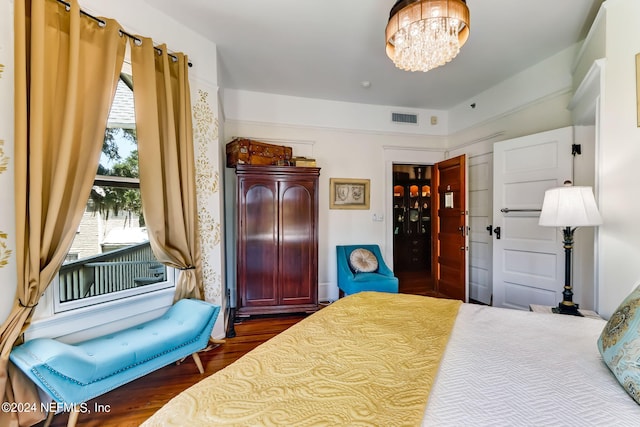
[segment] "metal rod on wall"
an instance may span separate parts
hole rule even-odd
[[[107,23],[99,18],[92,15],[81,9],[80,8],[80,13],[85,16],[95,21],[102,27]],[[120,28],[120,34],[128,37],[134,40],[138,46],[142,42],[139,38],[127,32]],[[70,11],[71,4],[63,0],[57,0],[57,2],[63,4],[65,7],[66,11]],[[175,61],[179,60],[176,56],[168,52],[167,51],[168,56]],[[162,49],[158,47],[154,46],[154,48],[157,52],[162,53]],[[189,61],[187,66],[192,67],[191,61]]]
[[[518,209],[502,208],[500,211],[504,213],[517,212],[541,212],[541,209]]]

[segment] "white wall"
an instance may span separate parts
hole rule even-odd
[[[507,79],[495,86],[458,105],[449,111],[450,135],[458,133],[468,128],[477,126],[484,123],[490,123],[503,116],[512,114],[525,107],[543,102],[547,98],[553,97],[570,92],[572,88],[572,67],[578,49],[580,45],[576,44]],[[534,122],[538,126],[543,126],[546,130],[553,129],[548,122]]]
[[[225,89],[224,94],[224,110],[226,119],[287,124],[297,126],[314,126],[326,128],[362,130],[368,132],[376,132],[446,136],[449,128],[448,112],[440,110],[412,109],[404,107],[384,106],[314,99],[290,96],[278,95],[241,90]],[[418,124],[399,124],[391,121],[391,112],[414,114],[418,116]],[[432,124],[431,118],[435,118],[435,124]]]
[[[597,140],[597,167],[598,199],[604,223],[599,229],[598,262],[600,288],[597,296],[599,313],[608,317],[627,294],[640,283],[640,233],[638,185],[640,181],[640,131],[637,120],[635,55],[640,52],[640,3],[636,0],[608,0],[604,6],[606,13],[606,59],[603,72]]]
[[[194,65],[190,70],[190,78],[196,78],[217,86],[217,64],[216,45],[191,29],[188,25],[181,23],[152,7],[152,1],[138,0],[80,0],[80,5],[82,9],[97,16],[103,16],[115,19],[122,25],[124,30],[134,35],[138,34],[145,37],[151,37],[156,45],[165,43],[170,51],[178,51],[187,54]]]

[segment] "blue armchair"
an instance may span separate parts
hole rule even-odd
[[[374,291],[394,293],[398,293],[398,280],[394,275],[390,268],[385,264],[378,245],[349,245],[345,246],[337,246],[338,286],[342,294],[349,295],[363,291]],[[373,272],[356,272],[351,266],[349,261],[351,253],[358,248],[366,249],[372,252],[378,260],[378,268]]]

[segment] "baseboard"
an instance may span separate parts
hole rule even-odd
[[[318,283],[318,300],[321,302],[325,302],[329,301],[332,302],[338,299],[338,288],[336,283],[327,282],[323,283]]]

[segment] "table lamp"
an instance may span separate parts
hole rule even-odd
[[[565,252],[565,283],[563,293],[563,299],[553,311],[555,313],[567,314],[581,316],[578,304],[573,302],[573,294],[571,282],[571,258],[574,239],[573,235],[576,228],[582,226],[596,226],[603,223],[593,195],[592,187],[584,186],[573,186],[570,181],[565,181],[564,186],[546,190],[539,220],[539,226],[562,227],[564,239],[563,244]]]

